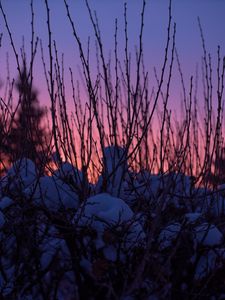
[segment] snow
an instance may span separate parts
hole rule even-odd
[[[102,193],[95,196],[90,197],[85,203],[84,208],[84,215],[82,218],[82,223],[84,224],[91,219],[95,217],[99,219],[104,220],[110,223],[114,223],[126,221],[132,218],[133,217],[133,213],[131,209],[129,207],[123,200],[119,198],[113,197],[106,193]]]
[[[191,177],[185,175],[181,173],[169,173],[165,175],[152,174],[145,170],[143,170],[137,175],[136,179],[139,184],[149,188],[152,194],[156,197],[160,192],[165,191],[166,191],[173,194],[173,196],[178,195],[178,196],[185,195],[189,195],[192,186],[192,182]]]
[[[145,237],[142,227],[139,222],[134,219],[134,214],[130,208],[123,200],[119,198],[113,197],[106,193],[102,193],[92,197],[88,198],[84,205],[79,209],[74,219],[75,224],[77,221],[79,226],[91,226],[97,232],[97,236],[95,240],[95,244],[97,249],[104,247],[107,243],[104,239],[104,234],[108,229],[110,235],[110,228],[116,226],[117,234],[122,234],[123,238],[123,243],[126,248],[128,248],[144,239]],[[111,244],[105,252],[106,256],[112,260],[116,259],[115,258],[115,249]],[[126,225],[126,231],[123,230]]]
[[[71,188],[71,187],[59,179],[55,179],[54,177],[45,176],[42,177],[34,184],[25,191],[27,197],[31,196],[32,198],[37,204],[46,206],[50,211],[56,211],[62,208],[71,208],[75,209],[78,208],[79,200],[77,195]]]
[[[135,190],[137,191],[138,195],[142,196],[143,197],[147,200],[151,200],[151,198],[154,202],[156,200],[160,191],[162,183],[162,177],[158,175],[149,173],[148,171],[144,170],[140,172],[139,172],[136,177],[134,183]]]
[[[107,166],[106,169],[108,174],[112,173],[119,164],[123,165],[126,167],[127,167],[127,163],[125,155],[125,149],[121,147],[111,146],[109,146],[104,149],[104,154],[106,161]]]
[[[195,212],[193,213],[189,213],[185,214],[185,218],[188,224],[189,223],[196,223],[202,216],[202,214]]]
[[[7,208],[13,204],[14,202],[12,199],[6,196],[1,199],[0,200],[0,210],[3,210]]]
[[[80,171],[71,164],[68,162],[63,162],[58,170],[54,171],[53,176],[57,178],[71,180],[75,183],[79,183],[82,181],[83,177],[83,175],[81,171]]]
[[[195,208],[195,211],[197,211],[201,213],[209,213],[213,215],[215,217],[219,217],[225,215],[225,199],[224,195],[223,186],[219,186],[217,190],[215,191],[203,188],[194,189],[193,192],[193,196]]]
[[[214,216],[222,216],[220,215],[224,216],[225,214],[225,199],[224,195],[216,194],[218,195],[214,195],[213,199],[212,197],[210,203],[209,202],[210,209]]]
[[[211,247],[219,245],[223,242],[223,235],[216,226],[206,222],[200,225],[195,228],[196,239],[198,243],[203,245],[205,246],[209,246]]]
[[[28,183],[30,183],[35,179],[36,175],[36,169],[34,164],[30,159],[24,158],[23,159],[17,160],[13,165],[8,171],[7,174],[9,177],[20,176],[24,179],[27,180]]]
[[[81,269],[84,273],[93,276],[93,263],[99,259],[107,262],[108,268],[114,272],[120,271],[120,266],[133,266],[141,261],[140,256],[144,253],[146,246],[146,236],[145,229],[150,221],[158,217],[158,204],[162,202],[161,208],[162,212],[157,233],[153,232],[152,260],[156,259],[156,267],[163,262],[167,255],[175,253],[173,257],[176,261],[180,248],[189,247],[190,254],[187,258],[187,263],[196,266],[194,280],[198,281],[216,272],[219,264],[223,264],[225,259],[223,226],[210,223],[222,224],[220,217],[224,214],[225,194],[225,185],[221,186],[215,192],[204,188],[195,189],[191,178],[181,173],[153,174],[146,170],[136,173],[129,170],[125,158],[121,160],[126,150],[119,147],[107,147],[104,151],[106,165],[98,182],[92,189],[88,189],[90,197],[84,200],[77,192],[77,187],[81,187],[83,173],[68,162],[63,162],[60,167],[50,176],[37,177],[35,166],[29,159],[23,159],[14,163],[5,176],[0,181],[0,239],[2,243],[3,254],[0,258],[0,263],[6,275],[5,279],[0,275],[0,293],[3,292],[3,285],[8,284],[3,294],[11,292],[14,288],[16,270],[24,267],[23,261],[15,262],[14,258],[17,248],[20,247],[18,229],[30,208],[34,214],[34,219],[24,219],[35,224],[28,223],[32,230],[26,228],[23,232],[32,233],[34,228],[38,238],[37,251],[41,271],[49,270],[43,278],[46,284],[51,284],[56,272],[63,270],[62,286],[59,285],[58,297],[63,299],[66,294],[64,283],[68,282],[66,276],[66,266],[71,266],[73,254],[69,252],[65,236],[48,216],[55,215],[60,218],[65,216],[68,227],[68,234],[74,233],[75,246],[78,250],[73,253],[78,256]],[[42,209],[35,209],[35,205],[49,211],[51,214],[44,214]],[[23,256],[29,249],[25,246],[20,248]],[[173,266],[168,266],[168,273],[164,276],[170,276]],[[76,279],[70,281],[72,287],[76,289]],[[103,187],[104,174],[109,179]],[[188,241],[183,246],[182,239],[187,237]],[[188,270],[185,264],[183,273],[187,274]],[[177,244],[179,249],[173,248],[177,241],[182,242]],[[148,288],[152,294],[154,287]],[[105,187],[106,193],[100,193]],[[10,229],[18,228],[15,232]],[[105,270],[107,277],[109,270]],[[7,230],[11,230],[9,235]]]
[[[6,175],[2,180],[3,182],[2,187],[4,187],[7,185],[10,191],[20,191],[26,188],[34,182],[36,178],[36,169],[34,164],[30,159],[24,158],[23,159],[17,160],[13,165],[8,171]]]
[[[42,256],[41,254],[40,264],[41,262],[41,267],[43,270],[49,267],[49,266],[55,257],[57,255],[61,255],[61,258],[66,259],[64,258],[68,257],[68,251],[66,251],[67,248],[64,240],[62,239],[51,237],[46,237],[42,243],[41,247],[40,245]]]
[[[217,187],[217,188],[220,193],[224,196],[225,196],[225,184],[222,184]]]
[[[181,224],[179,223],[174,223],[169,225],[164,229],[162,230],[159,236],[160,249],[163,250],[167,248],[172,246],[173,243],[176,239],[178,235],[181,231]]]
[[[164,201],[164,205],[163,205],[162,209],[165,210],[169,203],[178,208],[184,206],[190,210],[191,208],[189,202],[187,199],[190,195],[192,188],[193,183],[191,177],[185,175],[181,173],[169,173],[164,175],[156,174],[152,174],[146,170],[143,170],[136,174],[135,179],[132,183],[136,193],[136,197],[138,196],[144,199],[149,203],[150,202],[155,207],[159,199],[163,197]],[[182,200],[186,198],[186,201]]]
[[[209,252],[201,256],[196,268],[195,277],[196,280],[198,280],[202,279],[207,276],[210,272],[214,270],[216,266],[217,255],[215,251],[214,250],[210,250]]]
[[[174,194],[186,196],[190,195],[190,193],[192,186],[192,180],[190,176],[187,176],[182,173],[170,173],[166,176],[168,177],[166,183],[171,185],[171,188],[174,193]]]
[[[102,192],[103,178],[107,178],[107,186],[106,191],[111,194],[111,195],[116,197],[120,197],[123,192],[123,190],[122,186],[126,177],[128,171],[128,167],[127,162],[125,155],[125,149],[120,147],[112,146],[111,146],[104,148],[105,165],[103,160],[104,167],[103,169],[103,173],[99,178],[96,187],[97,192]]]

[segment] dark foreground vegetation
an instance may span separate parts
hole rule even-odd
[[[31,0],[31,56],[28,60],[23,46],[19,55],[15,46],[6,14],[0,0],[0,8],[17,62],[18,77],[15,81],[8,78],[0,99],[0,162],[1,166],[0,189],[0,299],[187,299],[225,299],[225,176],[223,98],[225,62],[218,47],[216,67],[212,65],[211,57],[207,52],[200,22],[199,26],[203,49],[202,66],[203,89],[201,99],[197,95],[198,79],[191,76],[189,84],[185,87],[182,70],[175,44],[176,27],[172,20],[171,3],[169,3],[167,36],[164,59],[160,75],[155,71],[156,86],[150,90],[151,83],[144,68],[143,45],[145,1],[143,1],[140,17],[140,32],[135,59],[131,59],[128,43],[127,5],[124,6],[124,32],[125,38],[124,53],[121,61],[118,54],[117,21],[115,26],[113,55],[109,61],[105,56],[97,18],[86,2],[96,41],[96,77],[92,72],[90,60],[91,46],[84,47],[79,37],[66,0],[65,5],[66,15],[79,50],[86,98],[81,100],[79,83],[75,81],[73,69],[69,69],[73,106],[72,113],[67,106],[64,62],[59,55],[51,30],[51,12],[47,0],[45,0],[49,45],[43,45],[35,34],[35,14]],[[51,106],[50,113],[40,106],[37,92],[33,86],[34,62],[37,51],[41,51],[43,66]],[[176,119],[169,107],[171,78],[176,67],[179,73],[182,91],[182,108],[181,117]],[[15,92],[19,99],[13,104]],[[43,54],[47,48],[48,58]]]

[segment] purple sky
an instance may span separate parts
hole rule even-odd
[[[205,36],[207,50],[215,57],[217,49],[217,45],[221,44],[221,53],[225,54],[225,1],[221,0],[173,0],[173,19],[177,24],[177,29],[176,44],[185,76],[186,83],[188,86],[190,76],[195,73],[196,64],[201,62],[202,50],[200,36],[196,17],[200,17]],[[154,66],[160,71],[165,47],[168,15],[168,0],[147,0],[145,19],[144,48],[146,69],[149,69],[150,76],[153,76],[152,70]],[[53,37],[57,43],[59,53],[63,52],[65,56],[66,69],[70,65],[77,74],[77,65],[79,65],[79,57],[76,45],[71,33],[71,28],[67,18],[63,0],[49,0],[49,5],[51,9],[52,25]],[[124,51],[123,8],[124,1],[120,0],[108,1],[110,0],[90,0],[90,6],[97,11],[106,55],[106,57],[113,48],[114,22],[118,17],[119,27],[119,50],[122,57]],[[30,0],[1,0],[7,16],[16,46],[18,50],[22,43],[22,36],[24,36],[26,45],[29,47],[30,39]],[[93,33],[84,0],[67,0],[70,6],[74,21],[81,39],[85,46],[89,35],[94,42]],[[140,26],[140,14],[142,1],[138,0],[130,0],[128,3],[128,16],[130,43],[130,51],[132,52],[138,40],[138,30]],[[11,77],[16,76],[16,71],[15,60],[12,53],[7,33],[5,29],[2,16],[0,14],[0,31],[3,32],[3,44],[0,50],[0,62],[1,68],[0,79],[4,81],[6,65],[5,62],[6,52],[9,52],[9,58]],[[36,34],[42,39],[45,46],[47,46],[47,38],[46,15],[44,0],[34,0]],[[43,76],[43,68],[40,59],[40,50],[38,50],[38,54],[35,66],[35,83],[39,90],[42,102],[46,102],[46,85]],[[176,90],[178,98],[180,93],[180,85]],[[92,43],[93,55],[94,58],[94,43]],[[153,77],[153,84],[156,85]]]

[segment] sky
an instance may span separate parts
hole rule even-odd
[[[195,74],[196,65],[201,62],[202,52],[201,41],[197,20],[199,16],[203,29],[207,49],[215,60],[218,45],[221,45],[221,53],[225,54],[225,0],[172,0],[172,15],[177,27],[176,44],[186,84],[188,85],[190,76]],[[145,15],[144,44],[144,50],[145,68],[149,71],[151,83],[156,85],[153,73],[154,66],[160,72],[164,56],[168,19],[168,0],[147,0]],[[69,74],[68,68],[71,67],[78,79],[80,61],[77,46],[72,35],[72,31],[67,17],[63,0],[49,0],[53,37],[56,41],[59,54],[64,52],[65,62],[65,73]],[[119,55],[124,58],[124,23],[123,14],[124,0],[89,0],[92,9],[96,10],[98,18],[106,57],[113,51],[114,42],[114,29],[115,19],[118,18],[118,33]],[[22,37],[24,37],[26,49],[29,49],[31,32],[30,0],[1,0],[12,34],[18,53],[22,43]],[[84,0],[68,0],[73,19],[82,42],[85,48],[89,35],[91,39],[91,55],[94,61],[95,55],[94,36],[87,10]],[[133,56],[135,47],[137,43],[140,25],[141,0],[128,0],[127,4],[128,12],[128,29],[130,50]],[[6,76],[6,53],[8,53],[11,77],[17,77],[15,59],[12,51],[2,15],[0,15],[0,30],[3,34],[2,46],[0,50],[0,62],[1,68],[0,79],[4,84]],[[47,56],[47,39],[46,12],[44,0],[34,0],[35,28],[36,35],[41,39]],[[35,64],[35,85],[39,91],[41,102],[48,105],[49,100],[47,93],[45,80],[43,74],[43,66],[40,57],[39,47]],[[178,77],[174,77],[172,94],[176,100],[180,97],[180,88]],[[68,99],[71,91],[68,86]]]

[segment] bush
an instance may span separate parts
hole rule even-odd
[[[43,131],[39,123],[44,116],[43,111],[37,104],[37,96],[32,87],[33,65],[38,44],[32,29],[31,56],[27,73],[20,63],[4,9],[0,1],[0,7],[16,58],[19,75],[17,85],[22,97],[16,107],[12,105],[10,96],[13,91],[13,84],[8,96],[0,100],[0,158],[2,174],[0,182],[0,293],[4,299],[175,299],[224,298],[225,231],[223,219],[225,214],[225,202],[223,180],[223,161],[224,143],[222,123],[223,108],[222,103],[225,66],[218,48],[217,82],[217,111],[212,104],[212,91],[211,62],[208,58],[201,26],[199,21],[203,50],[203,72],[205,83],[205,111],[202,120],[199,116],[197,99],[193,96],[194,80],[190,80],[189,96],[184,101],[184,114],[181,121],[174,121],[168,106],[171,79],[175,59],[183,83],[183,76],[175,43],[176,26],[172,24],[171,1],[169,6],[167,38],[161,76],[156,75],[157,87],[151,99],[149,95],[148,74],[144,69],[143,42],[145,0],[142,5],[140,35],[136,55],[136,79],[131,78],[128,43],[127,6],[124,6],[125,30],[125,59],[123,65],[119,60],[117,50],[117,22],[115,30],[115,61],[106,61],[98,22],[86,1],[87,8],[96,39],[97,74],[95,80],[91,75],[91,65],[79,37],[66,0],[65,5],[74,38],[79,50],[87,98],[81,99],[75,88],[73,72],[70,68],[71,83],[73,92],[74,110],[71,116],[68,111],[63,68],[60,64],[56,45],[52,40],[50,10],[47,0],[45,0],[49,46],[48,68],[42,55],[51,106],[51,130]],[[15,125],[26,112],[30,117],[23,122],[23,136],[15,134]],[[19,136],[28,147],[24,147],[14,139],[13,148],[9,141],[12,136]],[[34,29],[33,1],[31,1],[31,25]],[[162,108],[158,105],[160,97],[164,99]],[[24,101],[29,103],[29,110],[22,105]],[[23,50],[21,58],[24,64],[25,55]],[[157,111],[160,116],[156,127]],[[35,115],[35,126],[31,124]]]

